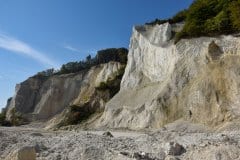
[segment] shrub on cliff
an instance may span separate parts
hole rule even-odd
[[[3,110],[0,114],[0,126],[11,126],[10,122],[6,120],[6,112],[4,111]]]
[[[176,23],[183,22],[186,18],[188,11],[189,10],[184,9],[186,10],[183,10],[179,12],[170,19],[170,23]]]
[[[154,25],[159,24],[157,25],[163,24],[167,22],[171,23],[170,24],[182,22],[186,19],[187,14],[187,10],[184,10],[179,12],[171,18],[169,19],[164,20],[163,18],[163,20],[159,19],[156,19],[153,21],[145,24],[148,25]]]
[[[239,31],[240,29],[240,0],[236,1],[233,1],[229,6],[230,13],[230,17],[232,22],[232,26],[234,29]]]
[[[11,117],[10,124],[14,126],[19,126],[25,124],[26,124],[27,121],[23,118],[19,112],[18,113],[14,107],[10,112],[11,112]]]
[[[158,19],[156,19],[153,21],[145,23],[147,25],[157,25],[158,24],[159,25],[163,24],[167,22],[169,22],[169,20],[164,20],[163,18],[163,20],[156,18]]]
[[[55,74],[55,71],[52,67],[51,69],[43,70],[45,71],[38,72],[36,76],[43,76],[47,77],[51,76]]]
[[[127,56],[128,50],[125,48],[108,48],[110,49],[106,49],[98,51],[96,56],[96,60],[98,64],[105,63],[109,63],[107,62],[114,61],[119,62],[125,64],[127,63]]]

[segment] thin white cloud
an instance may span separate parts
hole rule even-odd
[[[64,48],[73,52],[80,52],[78,53],[82,52],[78,49],[74,47],[73,47],[70,45],[65,44],[64,47]]]
[[[0,48],[10,51],[11,51],[18,54],[23,55],[30,57],[43,64],[47,66],[50,66],[56,68],[58,67],[57,63],[56,63],[50,59],[45,55],[41,52],[33,48],[28,44],[15,38],[9,36],[5,34],[0,33]]]
[[[75,52],[79,53],[88,54],[93,54],[97,53],[98,50],[96,49],[85,49],[81,50],[74,47],[68,44],[64,44],[63,48],[64,48],[71,51],[77,53]]]

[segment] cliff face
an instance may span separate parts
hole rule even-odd
[[[62,127],[70,125],[81,124],[82,127],[87,128],[93,128],[92,124],[101,116],[107,102],[118,92],[120,88],[120,84],[123,73],[124,73],[125,65],[115,62],[109,62],[111,63],[104,64],[97,68],[93,68],[89,71],[89,75],[83,81],[84,85],[81,86],[77,97],[73,100],[71,104],[66,107],[65,108],[62,113],[57,115],[52,119],[48,122],[47,127],[53,129]]]
[[[33,77],[22,83],[16,87],[16,94],[8,105],[7,118],[11,120],[15,112],[19,113],[21,117],[30,121],[35,120],[47,120],[53,118],[49,123],[49,128],[60,127],[73,124],[78,124],[84,121],[86,126],[92,128],[102,127],[115,128],[143,129],[146,128],[159,128],[168,123],[181,119],[210,126],[215,126],[235,119],[240,116],[240,111],[239,107],[240,103],[240,38],[231,35],[227,36],[194,38],[190,39],[184,39],[175,44],[173,38],[174,34],[182,28],[183,24],[167,24],[151,26],[149,25],[134,27],[128,57],[128,61],[124,72],[125,66],[117,62],[112,62],[96,66],[88,70],[73,74],[56,75],[49,78],[39,77]]]
[[[92,98],[95,103],[100,103],[103,105],[102,99],[100,98],[92,97],[94,94],[98,84],[105,84],[107,80],[112,78],[114,82],[115,81],[119,81],[116,85],[120,86],[120,80],[116,78],[120,73],[118,72],[126,67],[118,62],[111,62],[95,66],[90,69],[82,71],[78,73],[67,74],[50,76],[49,78],[42,76],[36,76],[32,77],[20,84],[16,86],[16,91],[15,95],[8,106],[7,111],[7,119],[11,121],[16,114],[25,120],[29,121],[40,120],[47,120],[62,112],[66,108],[73,105],[81,105],[87,103]],[[104,99],[105,101],[109,100],[110,96]],[[105,106],[98,105],[98,107],[103,107]]]
[[[222,36],[213,38],[207,37],[195,38],[182,40],[176,44],[171,40],[172,34],[176,31],[181,29],[181,24],[171,25],[167,23],[166,24],[153,26],[142,26],[134,27],[128,57],[128,61],[124,75],[121,84],[120,92],[112,99],[107,103],[104,114],[99,121],[98,126],[102,127],[139,129],[146,128],[158,128],[168,123],[178,119],[182,119],[213,126],[233,119],[239,115],[240,111],[239,107],[240,89],[239,73],[240,65],[240,38],[232,36]]]

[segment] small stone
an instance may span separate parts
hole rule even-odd
[[[113,138],[112,137],[114,136],[110,133],[112,132],[106,131],[108,132],[104,132],[103,135],[104,136]]]
[[[144,152],[136,152],[133,154],[133,158],[137,159],[138,160],[153,160],[150,156],[149,158],[149,154]]]
[[[37,144],[34,146],[35,148],[36,153],[38,153],[42,151],[47,150],[47,147],[42,144]]]
[[[171,142],[170,142],[169,146],[168,155],[177,156],[179,156],[186,152],[186,149],[181,145],[177,143]]]
[[[32,133],[31,136],[37,136],[41,137],[44,136],[40,133]]]

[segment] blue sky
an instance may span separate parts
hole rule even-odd
[[[170,17],[180,10],[187,7],[191,4],[192,0],[0,0],[0,108],[4,106],[7,98],[13,96],[16,84],[21,82],[38,72],[48,68],[57,67],[64,63],[71,61],[77,61],[83,59],[89,54],[94,55],[97,50],[114,47],[128,47],[133,25],[143,24],[156,18],[165,18]]]

